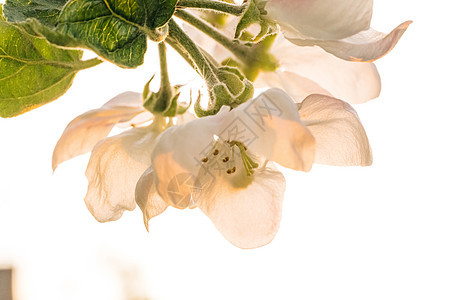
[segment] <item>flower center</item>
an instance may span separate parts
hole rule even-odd
[[[238,141],[233,140],[222,142],[216,141],[213,146],[209,153],[202,159],[202,163],[210,169],[210,171],[213,166],[212,170],[221,172],[225,171],[226,174],[230,175],[236,173],[237,169],[236,165],[236,161],[241,160],[247,176],[250,176],[254,174],[254,170],[259,166],[247,153],[247,147],[243,143]],[[236,152],[235,146],[238,148],[239,152]]]

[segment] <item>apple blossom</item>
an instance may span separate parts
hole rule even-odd
[[[256,248],[271,242],[280,226],[285,180],[277,165],[307,173],[315,163],[337,166],[367,166],[372,164],[372,153],[366,133],[356,112],[349,103],[362,103],[377,97],[380,92],[380,77],[373,61],[387,54],[397,43],[411,22],[404,22],[387,35],[370,28],[373,0],[248,0],[237,4],[232,1],[196,0],[161,1],[152,6],[136,1],[132,7],[125,2],[92,4],[90,0],[71,0],[53,5],[44,1],[9,1],[0,6],[1,48],[9,57],[0,61],[0,116],[11,117],[55,100],[68,90],[77,72],[107,61],[124,68],[136,68],[143,63],[148,41],[158,42],[161,88],[155,93],[150,91],[150,80],[145,86],[142,94],[130,92],[122,93],[99,108],[84,113],[69,123],[55,147],[52,161],[53,171],[64,161],[91,151],[86,173],[88,187],[85,202],[92,215],[100,222],[112,221],[120,218],[125,210],[133,210],[137,203],[143,213],[145,227],[149,230],[149,221],[170,206],[180,209],[200,208],[228,241],[241,248]],[[199,118],[191,118],[186,106],[179,105],[180,87],[171,85],[166,45],[170,45],[200,76],[207,89],[208,105],[204,108],[200,94],[193,108]],[[175,17],[189,24],[215,40],[207,40],[188,27],[182,30]],[[237,17],[218,29],[212,23],[226,19],[223,14],[217,19],[217,12]],[[216,15],[207,21],[191,11],[213,10]],[[89,49],[100,57],[83,61],[82,49]],[[108,137],[114,126],[129,128],[120,134]],[[267,90],[253,99],[254,86]]]
[[[98,109],[91,110],[78,116],[68,124],[61,137],[55,147],[53,154],[52,165],[54,171],[59,164],[76,156],[90,152],[98,141],[108,136],[110,132],[115,125],[129,125],[136,116],[140,115],[143,122],[151,120],[153,116],[145,110],[142,104],[142,95],[134,92],[125,92],[113,98]]]
[[[279,62],[279,68],[274,72],[261,72],[255,82],[255,87],[261,88],[266,87],[278,87],[283,89],[293,98],[298,102],[311,94],[322,94],[332,96],[346,101],[352,104],[360,104],[376,98],[379,96],[381,89],[381,80],[377,69],[374,63],[364,62],[353,62],[345,61],[334,56],[317,47],[298,47],[290,43],[280,34],[275,41],[271,51],[277,58]]]
[[[125,92],[110,100],[100,108],[89,111],[75,118],[65,129],[54,150],[53,157],[53,170],[64,161],[79,155],[92,151],[86,172],[89,185],[85,200],[86,205],[94,217],[100,222],[111,221],[119,219],[125,210],[131,210],[135,209],[134,192],[136,183],[141,175],[151,164],[150,155],[157,136],[172,124],[161,116],[154,116],[144,109],[142,95],[134,92]],[[114,125],[131,126],[134,127],[120,134],[111,137],[107,137]],[[136,124],[147,122],[153,120],[151,124],[146,126],[136,127]]]
[[[372,159],[370,147],[364,130],[354,110],[346,102],[322,95],[311,95],[296,107],[292,99],[280,89],[270,89],[254,99],[243,104],[234,109],[224,106],[217,115],[202,118],[169,128],[160,135],[152,153],[152,166],[145,171],[136,187],[136,201],[143,212],[145,224],[148,230],[148,222],[151,218],[160,214],[170,205],[179,209],[199,207],[212,221],[225,238],[235,245],[242,248],[253,248],[265,245],[273,239],[279,227],[285,184],[284,178],[273,162],[294,170],[309,171],[314,161],[321,163],[335,165],[370,165]]]
[[[373,0],[344,0],[340,1],[326,0],[269,0],[266,5],[267,17],[273,19],[281,26],[284,36],[293,43],[300,46],[318,46],[340,58],[351,61],[373,61],[387,54],[396,44],[411,23],[411,21],[402,23],[388,34],[382,33],[370,28]]]

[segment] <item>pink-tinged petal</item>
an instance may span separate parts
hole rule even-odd
[[[127,107],[131,107],[142,108],[143,104],[142,94],[134,92],[128,91],[120,94],[114,97],[107,102],[101,107],[104,108],[112,108],[125,106]]]
[[[365,62],[369,62],[377,60],[385,55],[393,49],[412,21],[406,21],[394,29],[391,33],[385,34],[372,29],[366,30],[347,38],[340,40],[321,40],[296,38],[288,35],[289,33],[285,34],[286,38],[293,43],[300,46],[318,46],[322,48],[326,51],[340,58],[348,61]]]
[[[143,172],[151,165],[151,154],[156,138],[161,130],[156,126],[151,125],[143,128],[134,128],[115,136],[104,139],[97,144],[92,151],[88,166],[86,170],[86,176],[89,182],[87,194],[85,198],[85,202],[89,210],[96,219],[100,222],[112,221],[120,218],[125,210],[133,210],[135,207],[135,186]]]
[[[127,129],[131,127],[141,126],[150,121],[154,118],[153,114],[146,110],[142,111],[136,115],[131,119],[127,121],[120,122],[115,125],[118,128],[123,129]]]
[[[301,38],[324,39],[340,39],[351,36],[370,27],[370,23],[372,15],[373,0],[269,0],[265,8],[268,12],[268,17],[274,19],[280,24],[282,28],[286,27],[296,32],[297,36]]]
[[[322,95],[309,95],[302,103],[298,104],[300,117],[314,136],[316,140],[316,163],[337,166],[368,166],[372,164],[372,153],[366,133],[355,110],[346,102],[330,97]]]
[[[279,89],[269,89],[256,98],[245,103],[232,110],[233,117],[224,122],[221,130],[219,136],[223,141],[234,140],[242,142],[253,153],[264,156],[268,160],[274,161],[285,167],[297,170],[308,171],[310,170],[314,161],[315,141],[311,133],[301,121],[298,115],[296,106],[292,99],[283,91]]]
[[[379,96],[381,88],[381,80],[375,64],[364,62],[350,62],[340,59],[318,47],[298,47],[288,41],[280,35],[277,39],[272,50],[280,62],[278,73],[288,72],[288,74],[293,73],[306,78],[313,82],[330,93],[324,93],[320,91],[315,92],[312,88],[312,92],[308,94],[321,94],[330,95],[353,104],[357,104],[366,102]],[[296,88],[301,89],[305,86],[311,86],[299,80],[297,85],[294,83],[294,79],[289,80],[286,75],[279,79],[283,82],[288,82],[291,91]],[[293,98],[295,96],[285,89]],[[304,99],[304,98],[295,98],[295,100]]]
[[[143,214],[144,224],[148,232],[149,230],[149,220],[154,217],[164,212],[168,206],[166,202],[159,196],[156,190],[154,179],[154,171],[152,166],[143,173],[138,182],[136,186],[135,193],[135,199]]]
[[[320,85],[313,81],[309,79],[292,72],[280,70],[275,71],[277,72],[265,72],[259,75],[259,76],[254,83],[255,88],[262,88],[266,87],[275,88],[279,88],[283,90],[293,98],[295,102],[299,102],[305,98],[309,95],[314,94],[321,94],[328,95],[332,96],[330,92],[321,87]]]
[[[140,114],[144,111],[142,104],[138,106],[124,104],[129,103],[134,103],[141,101],[141,95],[137,93],[127,92],[117,96],[100,108],[89,111],[77,117],[69,123],[56,145],[53,154],[52,163],[53,171],[61,163],[79,155],[90,152],[98,141],[108,136],[115,124],[132,120],[136,116]]]
[[[214,137],[221,125],[222,121],[229,113],[229,107],[222,107],[221,111],[216,115],[193,120],[170,128],[160,135],[152,153],[152,165],[155,171],[155,178],[156,188],[159,194],[166,202],[175,207],[182,209],[189,206],[192,190],[195,185],[195,179],[202,163],[201,160],[206,156],[205,152],[210,150],[214,141]]]
[[[230,243],[238,247],[245,249],[255,248],[263,246],[271,242],[275,236],[278,230],[281,218],[282,208],[282,204],[285,188],[285,180],[282,174],[274,168],[269,168],[257,169],[250,184],[243,188],[236,187],[233,182],[228,179],[227,174],[217,177],[214,183],[202,192],[199,204],[199,208],[210,218],[216,227]]]

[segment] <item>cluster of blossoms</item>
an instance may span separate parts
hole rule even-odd
[[[128,92],[119,95],[99,108],[80,115],[69,124],[55,147],[53,158],[54,169],[62,162],[81,154],[92,152],[86,173],[89,184],[85,202],[92,215],[100,222],[112,221],[120,218],[125,210],[133,210],[138,205],[142,211],[147,229],[149,220],[165,211],[170,206],[181,209],[198,207],[207,215],[228,241],[241,248],[253,248],[265,245],[273,239],[279,227],[286,180],[275,164],[308,173],[314,163],[338,166],[369,166],[372,162],[372,153],[366,134],[356,112],[350,104],[363,103],[378,96],[380,91],[380,78],[373,61],[383,56],[393,48],[411,22],[405,22],[386,35],[370,28],[373,2],[369,0],[284,0],[250,1],[240,4],[203,0],[180,0],[175,16],[203,31],[206,35],[184,25],[184,30],[171,20],[166,41],[185,57],[202,75],[208,86],[209,102],[206,108],[196,101],[194,115],[178,104],[179,88],[170,86],[167,76],[163,76],[160,92],[153,93],[146,87],[143,94]],[[115,125],[132,128],[116,136],[107,137]],[[219,8],[232,16],[225,22],[221,22],[223,15],[204,13]],[[252,86],[265,89],[254,98]],[[165,55],[165,44],[161,41],[160,52]],[[164,55],[161,64],[163,74],[166,67]],[[255,22],[259,25],[256,34],[252,26]]]

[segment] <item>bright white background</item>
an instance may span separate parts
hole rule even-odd
[[[447,1],[375,0],[373,28],[386,32],[407,19],[415,20],[394,51],[376,63],[384,82],[380,99],[356,107],[370,139],[374,154],[374,165],[368,168],[343,168],[315,166],[310,173],[286,172],[288,184],[281,227],[276,239],[266,247],[244,251],[230,245],[200,211],[168,209],[164,214],[151,221],[149,234],[145,230],[140,209],[125,214],[118,222],[98,224],[85,207],[83,200],[87,186],[84,174],[89,154],[65,163],[52,175],[51,158],[53,147],[68,122],[80,113],[99,106],[118,93],[128,90],[139,91],[157,68],[155,48],[149,50],[145,65],[136,70],[123,71],[107,63],[79,74],[69,92],[56,102],[16,118],[0,119],[0,267],[15,266],[17,299],[63,299],[108,300],[149,298],[154,299],[381,299],[450,299],[450,257],[449,126],[450,97],[448,91],[450,80],[449,69],[448,14],[450,7]],[[175,57],[168,63],[179,70],[173,77],[173,83],[185,83],[188,76],[181,61]]]

